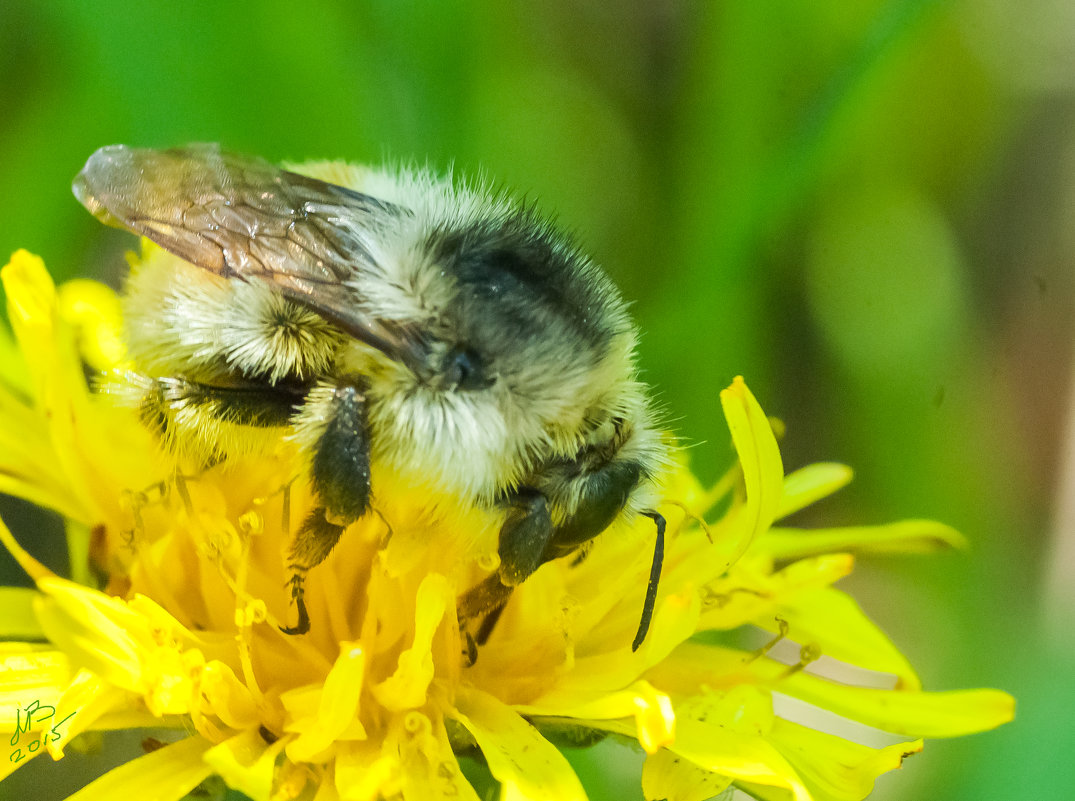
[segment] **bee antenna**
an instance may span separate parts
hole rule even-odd
[[[646,637],[652,620],[664,556],[664,545],[666,522],[665,518],[656,511],[648,511],[641,513],[652,519],[655,523],[657,530],[653,557],[647,589],[641,617],[636,635],[632,643],[632,651],[637,651]]]

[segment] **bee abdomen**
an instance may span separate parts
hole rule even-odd
[[[143,424],[157,435],[166,448],[182,455],[191,456],[206,466],[227,457],[233,450],[249,450],[241,445],[248,439],[235,433],[242,430],[271,432],[289,425],[292,416],[304,401],[306,390],[302,387],[246,383],[219,385],[178,377],[152,378],[139,404],[139,413]]]
[[[289,386],[254,384],[216,385],[179,378],[165,378],[157,380],[161,400],[166,408],[178,411],[184,408],[199,407],[224,421],[237,425],[259,427],[282,427],[287,425],[289,420],[304,399],[306,390]]]

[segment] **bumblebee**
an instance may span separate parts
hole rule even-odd
[[[99,220],[146,237],[182,259],[148,263],[128,280],[125,300],[130,354],[140,373],[142,415],[172,449],[208,464],[258,450],[285,436],[297,443],[317,502],[295,534],[288,559],[297,623],[284,631],[301,635],[311,626],[302,595],[305,574],[328,556],[348,525],[368,513],[376,502],[377,479],[370,464],[388,466],[395,481],[433,489],[467,504],[503,511],[497,571],[462,596],[459,614],[468,620],[485,614],[480,642],[515,588],[545,562],[576,553],[621,516],[648,515],[655,520],[658,538],[635,648],[643,641],[651,619],[663,551],[664,520],[656,511],[655,476],[669,449],[633,362],[637,333],[621,296],[605,273],[532,209],[480,186],[466,185],[419,170],[376,170],[333,163],[306,165],[305,175],[205,144],[157,151],[116,145],[94,152],[74,182],[74,195]]]

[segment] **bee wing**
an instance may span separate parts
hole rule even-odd
[[[218,145],[201,144],[166,150],[139,149],[118,145],[100,148],[90,158],[73,183],[74,194],[87,209],[105,223],[139,233],[194,265],[223,276],[268,283],[286,296],[314,310],[355,337],[408,364],[417,357],[410,332],[362,312],[345,281],[374,263],[368,243],[379,227],[406,211],[364,194],[278,168],[261,159],[240,156],[221,150]]]

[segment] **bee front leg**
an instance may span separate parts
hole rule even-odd
[[[298,617],[297,626],[281,628],[287,634],[302,634],[309,630],[310,622],[304,599],[304,581],[306,572],[324,561],[337,543],[347,526],[362,517],[369,508],[371,495],[370,448],[366,402],[362,386],[355,380],[339,383],[327,396],[311,398],[307,405],[326,415],[329,420],[312,446],[310,480],[319,503],[307,516],[292,542],[289,556],[290,582]],[[304,409],[304,415],[312,410]]]
[[[500,530],[498,551],[500,559],[500,568],[466,593],[461,600],[459,610],[461,621],[484,615],[474,639],[479,646],[488,639],[496,622],[514,587],[523,582],[545,561],[544,555],[555,531],[551,518],[546,497],[538,491],[531,488],[521,488],[503,501],[508,510],[507,517]]]
[[[639,483],[643,475],[642,464],[630,459],[613,459],[594,470],[580,474],[576,479],[578,503],[574,513],[565,519],[557,528],[544,556],[544,561],[574,552],[606,529],[624,509],[631,492]],[[657,511],[648,510],[641,513],[654,521],[656,534],[649,578],[637,631],[631,647],[636,652],[645,638],[652,620],[663,563],[666,521]]]
[[[543,557],[555,531],[545,495],[535,489],[521,488],[507,500],[508,515],[500,530],[498,550],[500,561],[498,576],[501,583],[507,587],[513,587],[523,582],[545,561]]]

